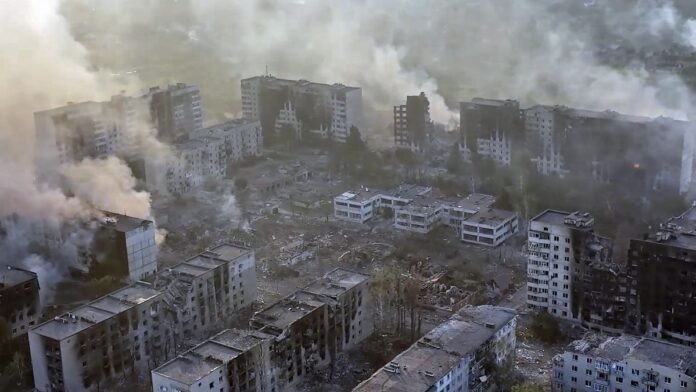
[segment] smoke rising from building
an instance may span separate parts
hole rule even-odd
[[[685,3],[653,0],[564,2],[555,0],[513,1],[446,0],[433,4],[416,0],[293,1],[279,0],[235,1],[210,0],[169,2],[149,0],[136,13],[129,4],[112,0],[93,4],[94,11],[79,10],[79,0],[66,1],[71,20],[83,22],[85,15],[106,15],[114,12],[124,16],[108,26],[110,37],[118,42],[107,55],[90,45],[93,56],[108,64],[116,58],[146,73],[155,69],[166,74],[168,67],[162,64],[163,57],[173,64],[169,78],[175,78],[174,70],[182,71],[209,92],[207,86],[226,81],[225,94],[239,100],[238,79],[262,73],[265,66],[276,76],[323,81],[338,81],[363,87],[366,101],[370,109],[389,110],[406,95],[424,91],[430,99],[432,116],[436,121],[445,122],[454,114],[457,102],[476,96],[520,99],[524,103],[556,103],[592,109],[611,109],[630,114],[686,116],[689,93],[679,78],[670,74],[653,75],[640,64],[620,71],[598,60],[597,51],[601,46],[622,45],[650,49],[662,44],[694,45],[694,21],[680,12],[693,12],[693,7]],[[156,44],[132,32],[149,32]],[[225,110],[239,110],[239,101],[234,101]]]
[[[91,221],[100,216],[98,209],[112,209],[145,218],[150,212],[149,194],[133,190],[135,183],[129,168],[116,158],[100,161],[87,160],[65,167],[62,173],[69,192],[38,182],[35,174],[34,135],[33,112],[65,105],[67,101],[108,100],[110,96],[122,90],[134,91],[138,84],[131,82],[115,82],[107,70],[95,70],[90,64],[88,51],[74,39],[64,18],[59,12],[61,2],[57,0],[29,0],[18,2],[0,1],[0,15],[4,15],[3,35],[0,39],[0,51],[5,54],[0,65],[0,198],[0,265],[7,264],[19,265],[38,273],[43,287],[48,290],[78,262],[78,250],[91,242]],[[151,127],[140,127],[130,136],[146,144],[152,139]],[[80,222],[74,229],[65,231],[65,226]]]

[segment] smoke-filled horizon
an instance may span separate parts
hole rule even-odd
[[[232,115],[240,113],[239,79],[264,73],[266,66],[276,76],[362,86],[367,110],[389,111],[407,96],[423,91],[430,97],[432,117],[443,124],[458,115],[458,102],[478,96],[519,100],[526,104],[559,104],[597,110],[609,109],[633,115],[688,117],[690,93],[678,76],[664,73],[652,74],[638,62],[625,69],[614,69],[595,58],[599,49],[617,47],[658,51],[667,46],[696,47],[696,14],[693,6],[686,1],[640,0],[587,1],[531,0],[512,1],[448,0],[433,3],[411,0],[364,0],[342,1],[306,0],[278,0],[232,1],[214,0],[180,1],[150,0],[138,2],[66,0],[63,9],[79,39],[90,49],[90,58],[100,65],[135,71],[154,83],[183,80],[199,84],[214,106],[221,100],[225,106],[214,108]],[[115,14],[121,16],[106,23],[106,18]]]

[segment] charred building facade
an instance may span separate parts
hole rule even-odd
[[[694,143],[691,123],[664,118],[651,118],[625,115],[610,111],[603,112],[575,109],[559,106],[535,106],[524,110],[525,137],[528,152],[539,173],[546,175],[575,176],[613,185],[635,191],[650,191],[684,193],[690,191],[693,185]]]
[[[241,81],[242,106],[244,118],[250,121],[260,121],[263,130],[264,140],[277,134],[281,137],[286,137],[282,130],[286,128],[293,130],[299,138],[312,134],[339,142],[345,142],[353,131],[357,131],[361,138],[365,137],[362,114],[362,90],[358,87],[352,87],[337,83],[332,85],[301,80],[297,81],[277,78],[267,75],[248,78]]]
[[[405,105],[394,106],[394,141],[397,148],[405,148],[417,152],[423,152],[429,144],[433,130],[433,124],[430,117],[430,105],[425,93],[421,92],[418,96],[407,96]]]
[[[0,317],[6,320],[8,326],[8,330],[3,332],[7,336],[14,338],[26,334],[39,320],[41,313],[41,304],[39,292],[40,288],[36,273],[12,266],[8,266],[0,271]]]
[[[150,88],[145,98],[149,99],[150,105],[150,112],[153,124],[158,129],[158,134],[163,140],[172,141],[183,138],[187,138],[191,132],[197,131],[203,128],[204,113],[201,104],[200,92],[198,86],[188,85],[182,82],[175,85],[170,85],[165,88],[159,87]]]
[[[263,310],[256,313],[251,321],[251,328],[273,336],[271,359],[273,370],[269,371],[275,375],[275,391],[287,390],[301,381],[307,373],[316,367],[325,365],[334,361],[338,353],[355,345],[370,335],[372,331],[368,309],[369,301],[368,276],[338,268],[328,273],[321,279],[298,291]]]
[[[629,301],[631,308],[627,326],[633,332],[663,339],[690,346],[696,346],[696,207],[691,207],[681,215],[670,219],[656,230],[645,235],[643,239],[633,239],[630,244],[627,262],[629,285]]]
[[[123,288],[37,326],[28,333],[35,386],[38,391],[88,391],[99,390],[105,382],[128,373],[148,371],[175,355],[177,346],[184,340],[208,336],[211,330],[216,330],[239,309],[249,306],[255,298],[254,251],[236,245],[224,244],[157,274],[153,283],[139,282]]]
[[[478,157],[488,158],[500,165],[511,165],[513,151],[518,151],[524,147],[524,117],[518,101],[475,98],[470,102],[460,102],[460,147],[473,158]]]

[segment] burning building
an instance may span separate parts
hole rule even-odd
[[[2,331],[9,337],[14,338],[26,334],[39,320],[41,313],[41,304],[39,292],[40,288],[38,279],[36,274],[27,270],[11,266],[8,266],[0,271],[0,317],[4,318],[7,322],[8,331]]]

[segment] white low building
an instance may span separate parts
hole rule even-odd
[[[401,230],[405,230],[423,234],[427,234],[435,228],[440,225],[441,217],[443,208],[443,204],[438,200],[426,197],[427,198],[417,198],[407,205],[395,212],[395,216],[394,227]]]
[[[486,208],[479,211],[462,222],[461,241],[494,247],[499,245],[516,233],[519,227],[519,221],[518,214],[515,212],[491,208]]]
[[[556,356],[553,361],[552,390],[556,392],[642,392],[646,391],[669,392],[696,392],[696,350],[691,348],[653,339],[626,335],[608,338],[600,335],[588,335],[585,339],[573,342],[565,353]]]
[[[486,369],[493,369],[505,366],[514,352],[516,343],[516,315],[515,310],[487,305],[463,308],[450,319],[432,330],[354,389],[353,392],[399,391],[418,392],[473,391],[494,390],[497,373],[486,373]]]
[[[337,219],[360,223],[365,223],[373,217],[376,208],[380,206],[381,194],[367,190],[361,190],[354,192],[345,192],[334,198],[334,215]]]

